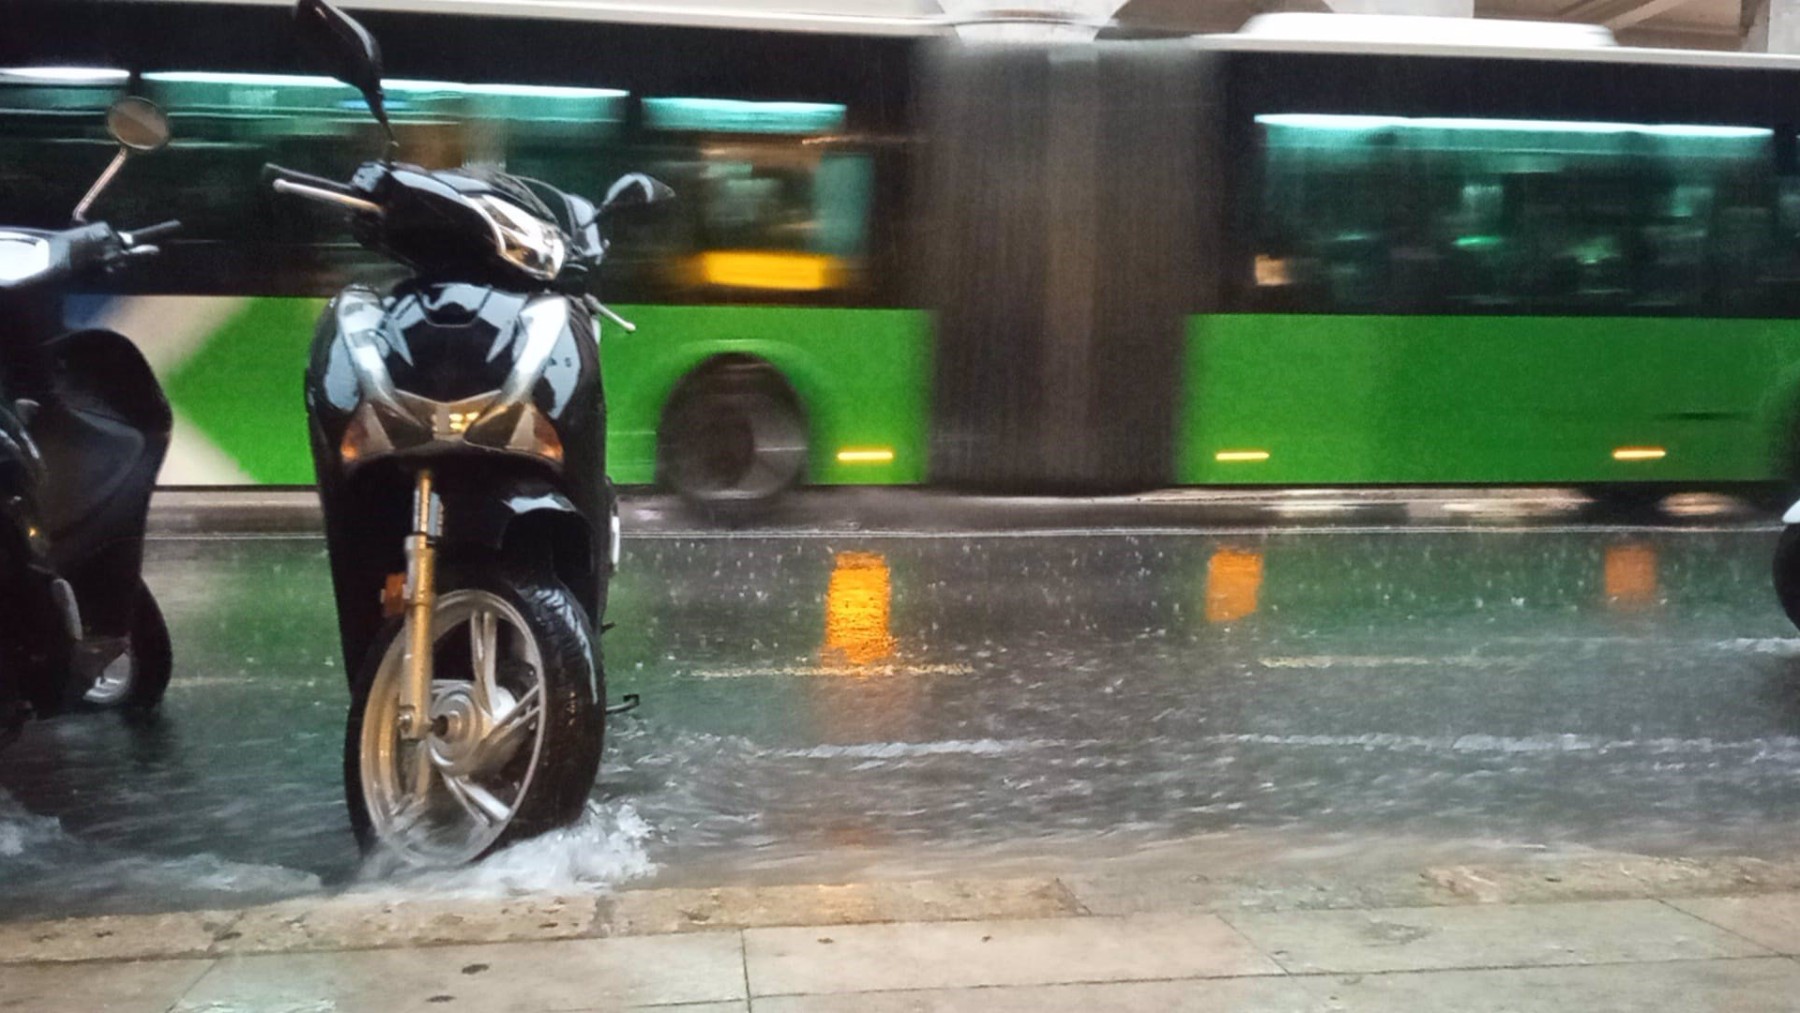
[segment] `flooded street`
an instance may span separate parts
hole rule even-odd
[[[1775,531],[1748,523],[1727,527],[1278,530],[1208,533],[673,535],[628,539],[605,642],[610,695],[640,694],[642,708],[611,720],[602,777],[585,824],[458,874],[410,874],[402,888],[455,891],[595,886],[648,877],[670,884],[838,881],[1047,858],[1065,861],[1208,840],[1275,861],[1280,849],[1404,839],[1453,848],[1620,849],[1655,854],[1790,851],[1800,825],[1800,638],[1775,605],[1766,574]],[[249,903],[340,888],[364,877],[343,812],[341,770],[345,691],[321,541],[299,537],[159,539],[149,549],[149,579],[165,605],[178,653],[176,678],[159,719],[136,727],[106,715],[29,727],[0,770],[0,908],[10,917]]]

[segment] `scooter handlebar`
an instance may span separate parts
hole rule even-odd
[[[289,169],[271,163],[265,164],[262,175],[272,190],[279,194],[288,194],[361,212],[381,213],[381,206],[369,200],[350,187],[335,181]]]
[[[183,227],[179,220],[170,220],[123,233],[121,237],[127,247],[138,247],[177,232]]]

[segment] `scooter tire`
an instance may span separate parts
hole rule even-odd
[[[173,666],[172,642],[165,619],[153,594],[147,585],[140,581],[140,590],[134,613],[130,642],[136,668],[130,693],[121,705],[122,709],[144,712],[152,711],[159,707],[171,682]]]
[[[1783,531],[1777,544],[1773,562],[1773,581],[1778,600],[1791,622],[1800,628],[1800,526],[1788,526]]]
[[[529,571],[453,564],[445,567],[439,598],[458,590],[486,591],[504,600],[520,613],[531,630],[545,667],[542,673],[544,738],[528,787],[503,831],[468,860],[476,860],[512,844],[573,823],[581,814],[598,775],[604,732],[604,671],[597,642],[582,604],[560,581],[534,567]],[[404,628],[399,618],[385,624],[356,675],[346,727],[343,770],[349,819],[359,845],[366,855],[386,850],[371,816],[363,779],[363,728],[375,683],[391,646]],[[435,864],[402,854],[409,864]]]

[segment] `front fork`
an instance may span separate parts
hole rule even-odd
[[[436,601],[436,542],[441,535],[442,519],[441,501],[433,491],[433,475],[430,469],[421,469],[417,475],[413,500],[411,533],[405,538],[406,576],[404,599],[405,675],[398,715],[398,732],[403,740],[419,743],[431,734],[430,691],[433,674],[433,617]],[[423,789],[429,778],[429,763],[421,763],[415,768]]]

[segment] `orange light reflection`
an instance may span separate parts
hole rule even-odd
[[[896,652],[890,625],[891,586],[889,568],[882,553],[837,552],[827,591],[825,632],[822,659],[826,665],[856,668],[870,666],[888,659]]]
[[[1260,551],[1221,548],[1212,555],[1208,562],[1205,598],[1205,617],[1208,622],[1217,623],[1231,622],[1256,613],[1263,574],[1263,555]]]
[[[1604,577],[1605,591],[1609,602],[1613,607],[1626,610],[1636,610],[1655,604],[1658,598],[1658,555],[1654,545],[1639,543],[1608,546],[1604,560]]]

